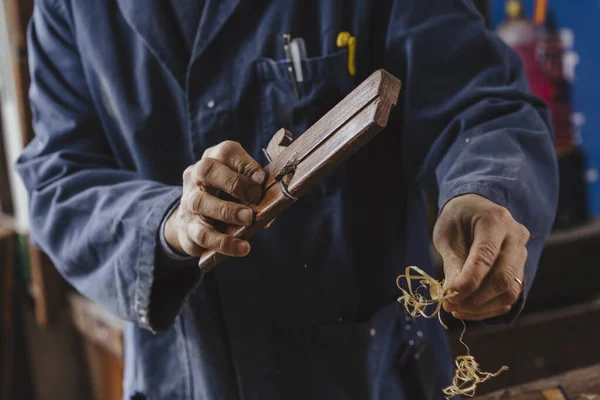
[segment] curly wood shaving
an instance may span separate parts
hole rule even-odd
[[[447,325],[442,321],[440,312],[444,300],[458,294],[449,291],[443,286],[444,282],[436,280],[416,266],[406,267],[405,274],[398,277],[396,282],[398,287],[402,292],[402,296],[398,297],[398,302],[402,303],[409,314],[413,317],[433,318],[437,316],[440,323],[447,330]],[[462,318],[463,328],[459,341],[465,346],[468,355],[458,356],[455,361],[456,370],[452,385],[442,390],[448,400],[457,395],[472,397],[476,394],[477,385],[497,376],[504,371],[508,370],[508,366],[502,366],[496,373],[482,372],[474,357],[470,355],[470,349],[463,340],[467,328]],[[407,290],[400,286],[403,278],[406,282]],[[419,282],[417,287],[413,290],[413,281]],[[429,292],[428,296],[422,293],[425,289]],[[427,311],[433,306],[433,310]]]
[[[406,268],[404,275],[400,275],[396,281],[397,286],[403,292],[402,296],[398,298],[399,302],[403,303],[408,313],[413,317],[421,316],[427,318],[432,318],[437,316],[442,326],[446,329],[448,328],[441,318],[441,308],[444,300],[455,295],[457,293],[451,293],[446,289],[443,288],[443,281],[437,281],[419,268],[415,266],[411,266]],[[400,284],[402,279],[406,279],[407,291]],[[436,306],[434,310],[428,313],[426,310],[432,306]],[[428,290],[429,297],[421,293],[422,290]],[[413,281],[417,281],[418,285],[413,291]],[[412,271],[416,272],[418,275],[411,274]]]
[[[508,370],[508,366],[503,366],[495,373],[484,372],[480,370],[479,365],[475,360],[473,356],[467,355],[456,357],[456,371],[455,376],[453,379],[453,384],[442,391],[447,396],[446,399],[450,399],[457,395],[463,395],[468,397],[472,397],[476,394],[477,385],[497,376],[504,371]]]

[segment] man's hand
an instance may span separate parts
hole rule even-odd
[[[210,221],[219,221],[236,226],[247,226],[252,224],[254,217],[253,211],[247,204],[258,204],[263,194],[263,184],[266,178],[266,174],[258,163],[236,142],[226,141],[205,151],[201,160],[186,169],[183,175],[183,192],[179,206],[168,219],[165,225],[165,238],[170,246],[177,251],[189,255],[200,256],[205,249],[214,250],[228,256],[240,257],[248,254],[250,247],[249,242],[231,237],[216,230]],[[224,192],[239,200],[241,204],[223,200],[216,196],[218,191]]]
[[[507,313],[518,299],[523,289],[524,267],[527,256],[526,245],[529,239],[529,231],[522,225],[515,221],[508,210],[478,195],[469,194],[457,197],[448,202],[442,211],[435,226],[433,237],[434,244],[443,259],[446,280],[445,287],[458,294],[444,302],[444,309],[465,320],[481,320],[498,316]]]

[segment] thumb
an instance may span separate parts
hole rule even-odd
[[[440,218],[437,222],[434,231],[433,243],[436,249],[442,258],[445,278],[444,284],[444,288],[450,288],[460,275],[468,255],[468,250],[464,242],[465,238],[461,228],[447,219]],[[454,303],[453,299],[448,299],[448,302]]]
[[[443,260],[443,266],[445,278],[444,283],[444,288],[452,287],[453,283],[459,276],[463,268],[466,258],[466,257],[461,256],[450,246],[446,246],[442,251],[438,250]],[[447,299],[450,303],[454,303],[453,299],[452,297]]]

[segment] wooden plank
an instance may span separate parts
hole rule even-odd
[[[261,202],[255,208],[255,223],[248,227],[229,227],[226,231],[229,235],[246,239],[250,238],[293,204],[293,197],[299,198],[308,192],[313,186],[370,140],[387,125],[389,115],[398,98],[401,84],[395,77],[383,70],[377,70],[297,139],[279,153],[265,168],[268,175],[265,194]],[[199,267],[207,272],[226,257],[214,251],[205,251],[199,262]],[[277,179],[280,174],[292,161],[294,165],[294,172],[287,188],[288,194],[283,193]]]
[[[600,238],[600,218],[594,218],[586,223],[576,227],[568,229],[555,231],[548,238],[546,242],[546,248],[568,244],[582,240],[597,237],[595,238]]]
[[[93,394],[93,400],[122,400],[123,375],[124,371],[122,360],[116,358],[113,354],[106,351],[106,349],[96,343],[86,340],[84,345]]]
[[[14,212],[12,198],[11,187],[9,177],[9,161],[6,156],[7,155],[4,140],[2,114],[0,111],[0,182],[3,182],[0,186],[0,213],[11,214],[11,216]],[[2,110],[2,103],[0,98],[0,110]]]
[[[27,48],[27,25],[33,10],[33,0],[5,0],[9,32],[9,38],[12,48],[13,58],[12,62],[13,66],[12,70],[15,81],[15,85],[19,116],[22,132],[23,144],[26,144],[33,139],[32,117],[28,97],[28,92],[30,84],[30,78],[28,69]]]
[[[64,302],[64,298],[61,290],[62,282],[60,275],[47,255],[31,244],[29,244],[29,258],[31,273],[30,291],[35,303],[35,316],[37,323],[41,326],[46,326],[53,323],[58,320],[61,307]]]
[[[73,323],[83,337],[86,356],[90,378],[95,400],[120,400],[122,396],[122,384],[124,363],[122,322],[99,305],[77,293],[72,293],[69,298]]]
[[[29,289],[34,301],[35,317],[39,326],[46,326],[57,321],[59,316],[64,299],[61,290],[63,281],[50,259],[43,252],[28,242],[29,258],[29,263],[31,270],[31,280]],[[0,225],[15,230],[15,222],[12,217],[0,213]]]
[[[13,56],[12,63],[12,73],[14,78],[16,94],[23,146],[27,144],[34,138],[31,110],[29,104],[28,93],[30,82],[27,54],[27,25],[32,13],[34,4],[33,0],[5,0],[7,21],[9,29],[9,39]],[[32,282],[31,289],[35,302],[36,320],[42,327],[50,324],[58,319],[59,309],[61,303],[60,278],[52,263],[46,255],[34,246],[30,246],[29,252]]]
[[[30,304],[23,304],[19,311],[24,323],[23,331],[20,340],[24,344],[19,355],[19,359],[27,359],[28,365],[28,371],[31,376],[30,386],[35,393],[37,400],[59,399],[64,400],[90,400],[90,391],[89,378],[87,372],[83,344],[79,334],[73,325],[71,317],[66,307],[61,310],[59,318],[56,322],[49,326],[40,327],[37,323]],[[14,400],[22,398],[15,396]]]
[[[86,340],[86,341],[94,343],[121,361],[123,357],[122,322],[118,318],[111,314],[99,305],[77,293],[72,293],[69,298],[73,323]]]
[[[498,391],[484,396],[477,397],[476,400],[547,400],[558,398],[558,394],[551,394],[552,390],[559,387],[563,389],[569,399],[575,400],[579,399],[584,400],[600,400],[600,363],[592,366],[567,372],[567,373],[525,384],[520,386]]]
[[[13,312],[14,308],[13,302],[14,288],[13,278],[14,274],[14,254],[15,242],[14,230],[0,226],[0,316],[0,324],[1,328],[0,335],[0,399],[8,399],[12,398],[14,377],[14,365],[15,355],[14,351],[15,331],[13,324],[14,320]]]

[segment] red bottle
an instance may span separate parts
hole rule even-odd
[[[506,9],[509,19],[498,27],[498,35],[521,56],[530,85],[531,91],[546,102],[550,108],[555,134],[556,149],[559,154],[575,146],[571,117],[572,113],[569,84],[563,75],[563,59],[564,51],[558,31],[551,14],[545,27],[538,29],[534,23],[524,18],[522,4],[517,0],[508,0]]]
[[[506,4],[507,20],[498,27],[497,33],[506,43],[518,53],[522,60],[532,93],[544,100],[550,109],[555,136],[555,145],[559,162],[560,185],[558,209],[554,228],[565,228],[585,222],[588,218],[586,194],[584,176],[585,164],[582,152],[576,145],[571,117],[572,113],[570,85],[564,75],[563,66],[564,50],[553,14],[548,14],[546,24],[540,28],[525,18],[522,5],[519,0],[508,0]]]

